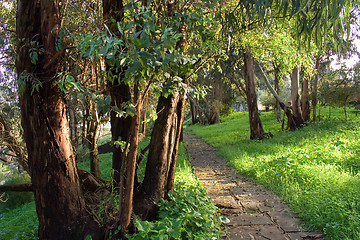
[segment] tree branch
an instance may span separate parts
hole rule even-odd
[[[22,184],[18,185],[4,185],[0,186],[0,192],[30,192],[34,191],[33,186],[32,184]]]

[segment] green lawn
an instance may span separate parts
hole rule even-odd
[[[249,132],[248,113],[234,113],[222,118],[222,123],[209,126],[194,125],[187,127],[187,130],[196,134],[218,149],[218,155],[224,158],[241,173],[268,187],[281,196],[306,223],[310,229],[319,229],[326,233],[328,239],[352,239],[360,239],[360,140],[359,118],[352,114],[348,115],[350,120],[345,123],[342,110],[326,108],[322,109],[323,119],[320,123],[312,123],[296,131],[281,131],[281,123],[276,122],[273,113],[261,113],[261,118],[265,131],[269,131],[275,134],[273,138],[261,141],[255,140],[249,141]]]

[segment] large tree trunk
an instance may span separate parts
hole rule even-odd
[[[319,68],[320,58],[319,55],[316,59],[315,66],[316,73],[311,84],[312,91],[311,95],[312,101],[311,99],[312,109],[312,121],[315,122],[316,120],[316,116],[317,98],[317,89],[319,73]],[[319,117],[320,118],[320,115],[319,113]],[[319,121],[321,120],[319,119]]]
[[[0,139],[4,142],[8,149],[12,151],[16,156],[18,162],[30,175],[30,170],[28,164],[27,153],[12,134],[10,129],[6,121],[2,115],[0,113]]]
[[[305,77],[302,83],[301,102],[302,117],[305,122],[309,121],[310,119],[310,111],[309,94],[309,80]]]
[[[249,114],[250,132],[250,139],[263,139],[265,135],[261,122],[259,115],[257,103],[257,98],[255,78],[254,67],[254,61],[249,51],[245,51],[243,54],[244,62],[244,75],[246,88],[247,102],[248,110]]]
[[[59,11],[60,1],[56,0],[18,0],[18,11],[16,28],[18,37],[21,41],[18,46],[18,60],[16,64],[19,80],[25,82],[25,89],[20,94],[20,103],[24,133],[28,154],[28,159],[34,191],[36,207],[39,223],[39,239],[83,239],[87,225],[83,195],[81,191],[75,161],[75,156],[72,148],[64,98],[57,85],[57,71],[60,57],[56,57],[56,41],[58,36],[60,25]],[[34,41],[44,48],[44,54],[40,56],[38,61],[32,63],[29,57],[29,49]]]
[[[294,117],[295,117],[300,124],[304,124],[304,121],[301,114],[299,100],[298,87],[299,89],[299,69],[298,67],[294,67],[291,74],[291,90],[292,108]]]
[[[146,219],[152,219],[156,217],[157,211],[157,207],[154,203],[167,196],[168,190],[173,190],[174,184],[174,180],[179,140],[184,116],[185,98],[184,94],[175,93],[166,98],[162,95],[159,99],[157,108],[158,116],[154,124],[149,147],[148,161],[147,162],[144,179],[136,198],[136,213]]]

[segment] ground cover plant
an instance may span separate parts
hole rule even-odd
[[[358,138],[360,133],[359,126],[359,118],[352,113],[349,121],[344,121],[342,110],[331,109],[331,114],[325,116],[321,122],[313,123],[295,131],[281,131],[281,123],[276,123],[274,113],[261,113],[261,118],[265,131],[269,131],[275,134],[273,138],[260,141],[256,140],[249,141],[249,132],[248,113],[234,113],[222,118],[222,123],[209,126],[192,125],[186,129],[203,138],[210,144],[217,148],[220,156],[228,160],[229,164],[234,167],[241,173],[266,186],[280,195],[306,223],[306,227],[323,231],[327,235],[326,239],[360,239],[360,185],[360,145]]]
[[[166,200],[162,200],[158,205],[160,209],[159,214],[160,218],[159,221],[152,222],[136,220],[136,226],[139,233],[127,236],[130,239],[220,239],[220,217],[216,208],[206,195],[205,191],[199,184],[188,161],[184,144],[180,144],[175,186],[175,191],[170,194],[171,201]],[[37,228],[38,222],[34,202],[32,201],[13,209],[0,211],[0,239],[6,240],[27,239],[37,239]],[[112,157],[110,152],[105,154],[100,154],[100,164],[103,179],[111,180],[111,161]],[[79,168],[89,170],[90,168],[88,159],[78,163]],[[149,141],[145,140],[140,144],[140,148],[144,148]],[[140,167],[139,171],[143,171]],[[1,170],[7,170],[6,168]]]

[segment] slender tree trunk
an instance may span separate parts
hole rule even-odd
[[[244,74],[246,89],[247,99],[247,103],[249,115],[250,131],[250,139],[263,139],[265,134],[263,129],[259,115],[257,103],[256,85],[255,80],[254,65],[254,61],[249,51],[245,51],[243,54],[244,62]]]
[[[299,71],[298,67],[294,67],[292,72],[291,75],[291,91],[292,105],[293,117],[296,124],[296,126],[300,126],[304,124],[305,123],[302,117],[300,109],[299,98],[298,90],[299,86]]]
[[[76,149],[76,147],[78,144],[78,127],[76,114],[77,102],[77,95],[76,91],[72,90],[68,96],[68,103],[69,121],[70,126],[71,140],[72,144]]]
[[[319,74],[319,68],[320,58],[319,55],[316,59],[315,66],[316,73],[314,77],[313,78],[312,85],[311,83],[312,89],[312,93],[311,95],[312,99],[311,104],[312,102],[312,121],[315,122],[316,120],[316,116],[317,98],[317,89]],[[320,114],[319,116],[319,122],[320,120]],[[319,111],[320,113],[320,110]]]
[[[138,145],[141,113],[142,101],[142,97],[141,92],[138,91],[138,86],[139,85],[135,84],[134,102],[136,103],[136,113],[131,122],[131,126],[129,130],[129,142],[128,140],[129,149],[124,162],[122,166],[123,171],[120,178],[120,219],[121,231],[124,235],[128,230],[131,220],[133,209],[134,180],[136,176],[135,177],[137,154],[137,149]]]
[[[60,28],[59,7],[61,2],[57,0],[19,0],[16,29],[18,38],[21,41],[18,46],[18,59],[16,64],[19,81],[25,81],[25,90],[20,93],[20,103],[24,133],[28,154],[28,159],[34,191],[36,207],[39,223],[39,239],[84,239],[88,222],[85,213],[84,201],[75,162],[75,157],[71,143],[64,97],[56,84],[60,57],[56,57],[56,42]],[[44,54],[39,56],[39,60],[34,65],[29,58],[30,43],[35,41],[44,48]]]
[[[301,115],[299,100],[298,87],[299,89],[299,69],[298,67],[294,67],[291,74],[291,93],[292,105],[293,115],[298,118],[302,118]]]
[[[87,120],[89,117],[89,112],[87,107],[86,106],[86,101],[85,96],[83,100],[82,119],[82,127],[81,134],[82,144],[86,146],[88,146],[87,137],[87,130],[88,132],[87,125]]]
[[[302,83],[301,107],[302,117],[305,122],[309,121],[310,119],[310,110],[309,93],[309,80],[305,77]]]
[[[154,124],[149,147],[148,161],[147,162],[144,179],[136,198],[136,213],[146,219],[151,219],[155,218],[157,211],[157,207],[154,203],[167,196],[167,192],[174,189],[173,187],[179,140],[184,116],[185,96],[179,93],[175,93],[166,98],[162,95],[159,99],[157,108],[158,116]]]
[[[89,114],[89,116],[87,120],[87,135],[86,137],[88,146],[90,153],[90,172],[95,176],[99,178],[101,177],[100,165],[98,149],[97,141],[98,143],[99,125],[99,120],[96,106],[96,102],[92,100],[89,96],[85,96],[86,101]]]
[[[146,129],[147,113],[149,102],[149,94],[150,93],[146,94],[143,104],[143,107],[141,111],[141,128],[140,132],[142,135],[142,137],[145,137],[146,133]],[[141,141],[140,139],[139,141]]]
[[[279,78],[279,71],[278,67],[275,66],[275,62],[274,65],[274,88],[277,94],[280,95]],[[275,98],[275,106],[274,110],[276,115],[276,118],[278,122],[282,121],[281,110],[280,104],[279,100]]]
[[[114,75],[120,75],[120,79],[113,82],[108,81],[108,86],[110,91],[111,101],[111,106],[120,109],[124,108],[122,106],[123,103],[131,101],[131,94],[130,87],[126,83],[122,82],[123,74],[125,73],[125,69],[111,69],[111,66],[106,66],[108,71],[114,71]],[[119,116],[117,112],[111,110],[111,115],[110,115],[112,139],[113,142],[118,141],[122,141],[126,142],[129,138],[132,119],[130,116]],[[112,25],[111,19],[114,19],[116,21],[122,21],[124,14],[124,8],[122,0],[103,0],[103,12],[104,20],[107,25],[111,31],[118,36],[120,36],[118,29]],[[125,157],[125,152],[118,146],[114,144],[112,167],[114,172],[113,179],[113,186],[117,189],[119,185],[122,165],[122,162]]]
[[[266,85],[275,98],[279,101],[280,105],[280,106],[284,111],[284,113],[287,117],[288,121],[287,122],[287,129],[294,130],[297,128],[301,127],[300,121],[299,123],[297,120],[297,119],[292,113],[290,108],[284,104],[284,103],[271,85],[267,77],[262,68],[258,62],[256,62],[262,76]],[[284,124],[284,120],[283,118],[283,122]],[[283,130],[283,125],[282,128]]]

